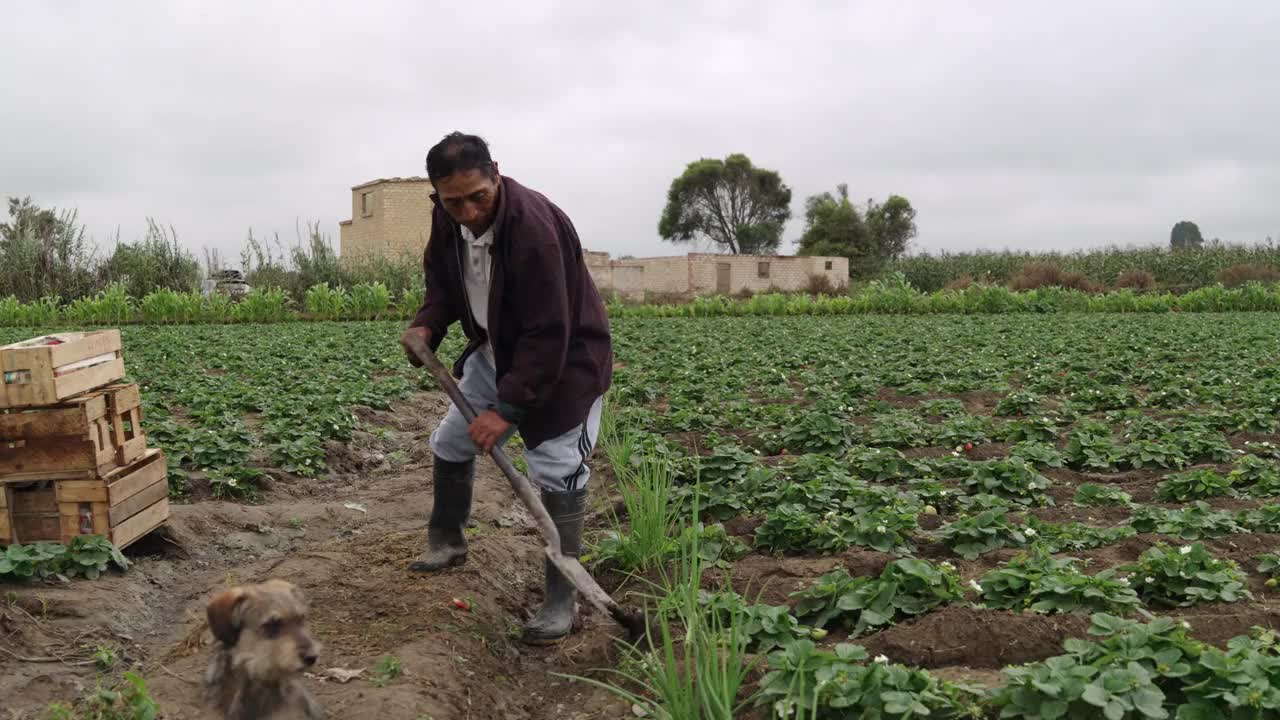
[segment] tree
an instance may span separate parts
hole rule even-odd
[[[862,211],[850,201],[847,185],[840,184],[836,195],[826,192],[811,196],[806,200],[805,231],[798,243],[798,254],[813,256],[840,256],[849,258],[850,277],[868,277],[877,274],[885,264],[905,253],[909,240],[916,236],[915,211],[906,198],[892,194],[882,205],[870,199]]]
[[[1170,244],[1173,250],[1184,250],[1200,248],[1204,242],[1200,229],[1194,222],[1184,220],[1177,223],[1172,227]]]
[[[869,200],[865,218],[873,240],[873,245],[881,263],[897,259],[906,252],[910,240],[916,236],[917,230],[915,223],[916,212],[907,199],[897,195],[890,195],[883,204],[876,204],[873,200]]]
[[[755,167],[745,154],[731,154],[723,160],[705,158],[689,164],[681,176],[673,180],[658,228],[659,234],[664,240],[675,243],[691,242],[703,238],[735,254],[771,254],[780,246],[783,226],[790,217],[791,191],[775,171]]]

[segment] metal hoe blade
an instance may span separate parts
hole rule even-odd
[[[544,550],[547,557],[588,601],[602,612],[610,616],[628,632],[630,640],[635,641],[644,634],[646,626],[644,617],[636,611],[622,608],[602,589],[576,558],[564,556],[560,551],[560,537],[555,525],[529,480],[517,470],[499,446],[495,445],[489,454],[508,479],[515,493],[532,515],[546,544]],[[449,372],[426,344],[414,338],[409,344],[409,348],[431,373],[469,423],[478,415],[460,391]]]

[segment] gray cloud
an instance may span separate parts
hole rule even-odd
[[[292,239],[298,220],[317,220],[334,235],[350,209],[349,186],[379,176],[421,174],[425,149],[455,127],[485,134],[505,172],[546,192],[570,213],[589,247],[633,254],[671,253],[655,233],[667,185],[691,159],[741,152],[780,172],[794,191],[797,217],[807,196],[847,181],[855,198],[905,194],[919,209],[920,249],[1065,248],[1165,241],[1173,221],[1194,218],[1208,236],[1247,243],[1280,233],[1280,145],[1273,129],[1280,125],[1279,4],[1260,1],[1218,4],[1147,0],[1123,3],[676,2],[665,0],[633,6],[579,1],[455,5],[403,2],[309,4],[265,3],[26,3],[7,8],[0,36],[0,194],[33,196],[41,204],[75,207],[96,237],[140,235],[147,215],[172,224],[189,246],[237,253],[248,229]],[[798,218],[788,229],[788,245],[803,229]]]

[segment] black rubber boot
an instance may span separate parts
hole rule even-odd
[[[574,622],[577,591],[572,585],[549,560],[545,560],[544,601],[538,613],[525,625],[523,640],[529,644],[550,644],[564,638],[571,632]],[[561,542],[561,554],[576,558],[581,555],[581,541],[585,515],[586,489],[558,492],[543,491],[541,495],[542,501],[558,530]]]
[[[450,462],[435,456],[433,464],[433,506],[428,525],[428,548],[419,558],[410,563],[409,570],[416,572],[434,572],[448,567],[464,564],[468,546],[463,532],[471,511],[475,459],[460,463]]]

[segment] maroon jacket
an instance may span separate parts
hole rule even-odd
[[[503,176],[494,224],[493,263],[488,312],[488,335],[492,336],[499,403],[495,408],[507,421],[516,423],[528,448],[582,425],[594,401],[606,392],[612,381],[612,346],[606,309],[586,267],[581,243],[568,216],[545,196]],[[425,300],[410,326],[430,328],[432,351],[436,351],[453,321],[460,321],[469,343],[452,370],[461,379],[464,362],[487,338],[476,325],[465,289],[462,240],[458,223],[435,201],[430,237],[424,254]]]

